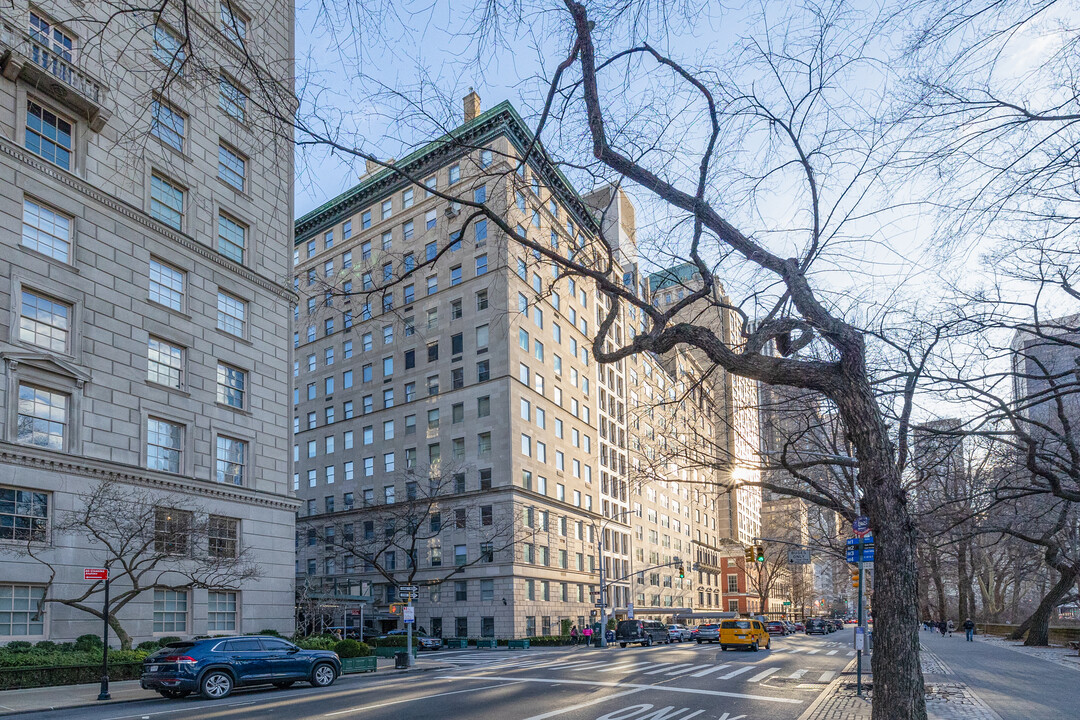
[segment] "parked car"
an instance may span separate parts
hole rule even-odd
[[[615,629],[616,640],[624,649],[627,644],[638,644],[649,647],[655,643],[671,642],[667,626],[657,621],[636,620],[624,620],[619,622]]]
[[[419,649],[434,650],[442,649],[442,639],[431,637],[425,633],[413,631],[413,639]],[[407,630],[394,630],[386,633],[385,637],[407,637]]]
[[[783,637],[787,635],[788,631],[786,625],[780,621],[771,621],[766,624],[766,629],[769,635],[777,634]]]
[[[680,624],[673,624],[667,626],[668,629],[669,641],[680,642],[692,640],[692,634],[690,629]]]
[[[281,638],[256,636],[218,637],[200,640],[173,642],[144,659],[140,685],[145,689],[151,689],[168,698],[181,698],[196,692],[209,699],[225,698],[238,686],[271,684],[284,689],[299,681],[306,681],[319,688],[332,685],[341,672],[341,663],[336,653],[323,650],[304,650]]]
[[[730,647],[743,647],[756,652],[761,646],[768,650],[771,646],[771,638],[764,624],[758,620],[750,619],[740,619],[736,620],[725,620],[720,623],[720,643],[722,652]]]
[[[805,624],[802,622],[796,622],[793,624],[796,632],[805,632],[806,628]]]
[[[699,645],[704,642],[719,642],[719,624],[703,624],[694,629],[693,637]]]
[[[820,634],[824,635],[829,633],[825,620],[821,618],[810,618],[805,621],[805,632],[807,635],[812,634]]]

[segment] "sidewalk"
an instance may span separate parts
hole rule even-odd
[[[0,716],[18,715],[42,711],[91,706],[116,704],[155,699],[167,702],[155,692],[142,689],[138,680],[110,682],[110,701],[97,701],[100,688],[100,683],[78,685],[48,687],[0,691]],[[379,658],[377,673],[351,674],[340,678],[338,682],[348,682],[357,679],[385,676],[396,672],[393,658]],[[422,672],[440,669],[453,666],[428,661],[414,668],[411,672]]]

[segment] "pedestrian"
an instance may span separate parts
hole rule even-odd
[[[584,642],[587,647],[591,645],[591,640],[593,632],[591,626],[586,626],[583,633],[584,635]]]
[[[945,620],[940,620],[937,625],[939,631],[944,639],[946,635],[948,626]]]
[[[952,637],[952,634],[955,628],[955,623],[951,618],[947,623],[948,637]]]
[[[571,645],[575,646],[578,644],[579,634],[578,628],[575,625],[571,627],[570,633]]]
[[[973,643],[973,637],[975,628],[975,624],[969,616],[964,622],[962,626],[965,631],[966,635],[966,640]]]

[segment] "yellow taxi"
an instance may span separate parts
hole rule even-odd
[[[719,642],[722,650],[727,650],[728,648],[743,647],[756,652],[761,647],[770,649],[770,637],[764,623],[754,619],[739,618],[721,621],[719,629]]]

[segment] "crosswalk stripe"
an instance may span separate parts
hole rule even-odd
[[[856,652],[854,651],[850,651],[845,654],[849,657],[852,657],[856,655]]]
[[[589,669],[605,667],[609,665],[609,662],[597,662],[576,666],[575,670]]]
[[[831,656],[835,655],[840,651],[836,650],[833,650],[828,652],[827,651],[826,655]]]
[[[756,669],[754,666],[744,666],[724,675],[719,678],[721,680],[725,680],[730,679],[738,675],[751,670]]]
[[[789,652],[792,653],[796,653],[801,652],[805,649],[803,648],[791,648]]]
[[[613,672],[625,670],[629,670],[635,668],[650,667],[655,664],[651,662],[643,662],[639,663],[634,663],[615,665],[600,669],[599,672]]]
[[[707,669],[702,671],[691,674],[690,676],[695,678],[699,677],[703,677],[714,672],[730,667],[727,663],[715,666],[711,666]]]
[[[812,655],[817,653],[820,652],[820,649],[812,649],[814,650],[809,650],[807,651],[807,655]]]
[[[808,669],[798,669],[790,674],[787,679],[799,679],[808,672]]]
[[[665,663],[668,667],[661,668],[644,673],[650,675],[663,673],[669,670],[673,670],[677,668],[683,668],[690,667],[693,663],[688,663],[672,665],[671,663]]]
[[[833,671],[826,671],[822,673],[820,678],[820,682],[828,682],[837,674]]]
[[[778,648],[776,649],[772,649],[771,652],[774,653],[781,653],[790,648]]]
[[[692,671],[697,671],[704,668],[710,668],[714,666],[708,665],[695,665],[697,666],[692,666],[686,669],[674,672],[668,674],[683,674],[688,673]]]
[[[779,671],[781,669],[778,667],[772,667],[766,669],[754,676],[748,679],[748,682],[758,682],[766,678],[772,674]]]

